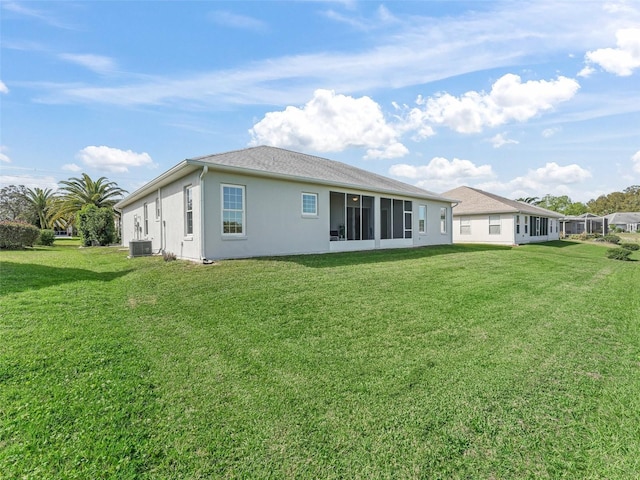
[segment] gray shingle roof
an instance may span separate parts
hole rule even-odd
[[[269,177],[274,177],[343,188],[349,188],[435,200],[450,203],[456,201],[433,192],[342,163],[324,158],[269,146],[260,146],[229,152],[187,159],[152,180],[116,204],[116,208],[122,208],[156,189],[172,183],[186,174],[204,166],[214,169],[234,171],[238,173]]]
[[[420,188],[333,160],[270,146],[259,146],[240,150],[194,158],[186,161],[195,161],[214,166],[216,165],[239,168],[259,174],[274,174],[325,184],[351,186],[362,189],[379,190],[401,194],[447,200],[440,195]]]
[[[462,186],[443,193],[444,197],[460,199],[460,203],[454,207],[453,212],[454,216],[467,215],[509,213],[520,213],[530,215],[557,218],[564,216],[556,212],[522,202],[512,200],[484,191],[466,186]]]
[[[610,224],[631,224],[640,223],[640,212],[615,212],[617,213],[610,214],[605,217]]]

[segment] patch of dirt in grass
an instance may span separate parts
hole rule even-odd
[[[153,295],[142,296],[138,297],[130,296],[127,301],[127,305],[131,308],[134,309],[142,305],[156,305],[157,301],[157,296]]]

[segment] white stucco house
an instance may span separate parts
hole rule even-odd
[[[274,147],[260,146],[241,150],[184,160],[120,201],[115,207],[122,213],[121,237],[124,246],[135,240],[150,240],[153,253],[171,252],[179,258],[197,261],[263,256],[335,252],[391,248],[401,248],[452,243],[451,214],[454,201],[446,197],[336,161]]]
[[[455,198],[460,201],[453,209],[453,243],[479,243],[509,245],[514,245],[555,240],[560,238],[560,228],[559,220],[563,215],[552,211],[522,202],[516,201],[474,188],[463,186],[447,191],[441,195],[450,198]]]

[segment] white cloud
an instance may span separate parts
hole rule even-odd
[[[51,176],[44,176],[22,175],[19,174],[15,175],[10,175],[2,174],[0,177],[0,187],[4,187],[10,185],[23,185],[29,188],[49,188],[55,191],[58,187],[56,179]]]
[[[104,74],[113,72],[116,68],[116,64],[113,59],[105,56],[90,54],[73,54],[66,53],[58,55],[58,57],[65,61],[79,65],[97,73]]]
[[[559,127],[556,127],[552,128],[548,128],[543,130],[541,135],[545,138],[549,138],[555,135],[561,131],[562,129]]]
[[[137,153],[130,150],[122,150],[115,148],[104,146],[88,146],[78,152],[77,157],[87,166],[100,170],[111,172],[121,173],[128,172],[130,167],[154,166],[152,159],[146,152],[141,153]]]
[[[74,163],[70,163],[72,164],[65,164],[62,166],[62,170],[74,172],[79,172],[83,169],[80,166]]]
[[[585,58],[588,63],[593,63],[602,67],[605,71],[620,76],[628,76],[632,74],[635,69],[640,67],[640,28],[619,29],[616,34],[617,42],[617,48],[605,48],[587,52]]]
[[[493,145],[494,148],[500,148],[505,145],[508,144],[518,144],[519,142],[515,140],[506,138],[503,134],[498,134],[493,137],[490,140]]]
[[[9,93],[9,89],[8,88],[4,82],[0,80],[0,93],[5,94]]]
[[[332,91],[319,89],[314,92],[314,96],[301,108],[289,106],[283,111],[269,112],[249,131],[252,138],[251,145],[263,144],[321,152],[336,152],[352,147],[368,148],[366,158],[395,158],[405,155],[409,151],[398,140],[398,132],[386,121],[379,105],[367,96],[356,98],[338,94]]]
[[[217,24],[222,26],[241,29],[262,32],[260,31],[265,31],[269,28],[266,23],[262,21],[252,17],[238,14],[227,11],[213,11],[208,14],[208,18]]]
[[[320,51],[268,58],[239,65],[234,69],[193,72],[167,72],[163,75],[133,75],[128,82],[104,86],[95,84],[43,82],[35,86],[40,88],[37,100],[52,103],[80,102],[125,105],[155,105],[172,103],[181,108],[236,104],[275,105],[296,105],[304,103],[319,85],[351,95],[391,88],[397,89],[436,81],[460,75],[526,63],[534,55],[538,58],[546,54],[555,55],[575,51],[587,51],[611,35],[622,22],[631,23],[638,15],[627,15],[620,19],[611,17],[606,25],[594,32],[593,19],[603,14],[601,3],[583,1],[577,10],[572,2],[540,1],[533,2],[499,2],[482,11],[435,20],[427,15],[396,15],[401,23],[371,38],[372,46],[349,53],[342,49],[337,52]]]
[[[460,133],[478,133],[486,127],[495,127],[512,121],[523,122],[545,111],[552,110],[557,104],[571,99],[580,87],[575,80],[560,76],[557,80],[547,81],[543,80],[522,82],[520,76],[513,74],[506,74],[495,82],[490,93],[470,91],[458,98],[446,93],[425,100],[424,120],[434,124],[444,125]]]
[[[633,169],[636,173],[640,174],[640,150],[634,154],[631,159],[633,164]]]
[[[467,183],[474,180],[486,179],[494,177],[494,173],[490,165],[482,165],[478,166],[468,160],[454,158],[452,161],[442,157],[435,157],[426,165],[420,166],[416,166],[405,164],[397,164],[390,167],[389,174],[393,176],[416,181],[416,185],[429,190],[442,191]]]
[[[5,152],[9,151],[8,150],[8,148],[6,146],[2,145],[0,145],[0,162],[10,163],[12,161],[11,160],[7,154]]]
[[[511,198],[524,197],[535,195],[541,196],[547,193],[551,193],[555,195],[565,195],[571,193],[569,186],[582,183],[592,177],[590,172],[576,164],[572,164],[565,166],[561,166],[554,162],[549,162],[542,167],[535,169],[530,169],[526,175],[517,177],[509,181],[505,182],[495,181],[487,182],[477,185],[478,188],[492,192],[505,194]]]

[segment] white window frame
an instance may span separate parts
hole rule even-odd
[[[221,196],[221,232],[223,237],[232,238],[246,237],[247,233],[246,218],[246,188],[244,185],[230,184],[221,184],[220,194]],[[242,192],[242,209],[232,208],[225,208],[225,188],[238,189]],[[241,232],[225,232],[225,212],[241,213]]]
[[[305,217],[318,217],[318,193],[302,192],[301,195],[301,214]],[[313,202],[314,211],[312,212],[305,211],[305,197],[312,198],[314,199]]]
[[[446,234],[447,232],[447,208],[445,207],[441,207],[440,210],[440,233],[442,234]]]
[[[159,196],[156,196],[155,199],[155,220],[158,221],[160,220],[161,214],[161,209],[160,200]]]
[[[422,204],[418,204],[418,213],[419,211],[418,220],[418,232],[422,234],[428,233],[427,232],[427,205]]]
[[[488,221],[489,226],[488,231],[489,229],[489,235],[500,235],[501,233],[501,219],[500,215],[489,215],[489,223]],[[495,228],[492,229],[492,227],[497,227],[497,229]]]
[[[145,202],[143,205],[143,223],[144,229],[143,227],[144,234],[146,237],[149,233],[149,228],[148,207],[148,203]]]
[[[192,185],[186,185],[183,190],[184,206],[184,232],[185,236],[189,237],[193,236],[193,190]]]
[[[470,217],[461,217],[460,220],[460,234],[463,235],[470,235],[471,233],[471,221]]]

